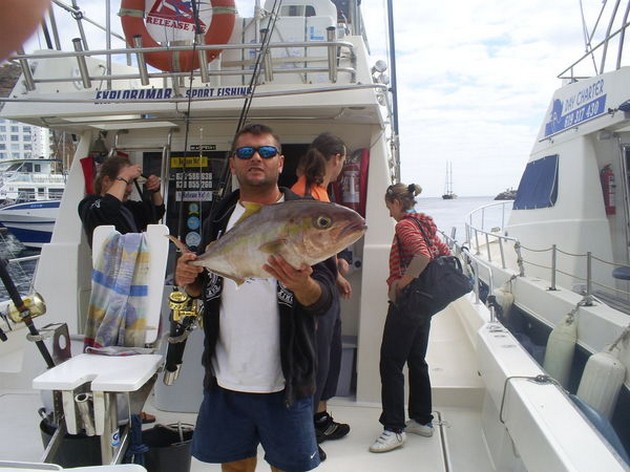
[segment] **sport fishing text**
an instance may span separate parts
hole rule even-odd
[[[176,95],[173,89],[153,89],[111,90],[98,90],[94,98],[95,102],[101,102],[121,100],[127,101],[132,100],[166,100],[174,98]],[[224,97],[241,97],[251,95],[251,87],[219,87],[217,88],[205,87],[203,88],[194,88],[185,91],[185,98],[200,99]]]

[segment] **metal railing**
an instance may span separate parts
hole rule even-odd
[[[584,305],[592,305],[595,300],[602,301],[630,313],[630,282],[626,282],[626,289],[606,283],[606,279],[597,276],[597,274],[611,274],[608,280],[613,280],[613,270],[626,268],[630,265],[626,262],[608,261],[589,252],[579,254],[566,252],[554,244],[550,247],[540,249],[523,246],[517,238],[508,236],[504,234],[505,217],[501,217],[503,222],[502,227],[488,229],[485,224],[488,212],[508,202],[485,205],[475,210],[468,215],[466,226],[466,241],[463,245],[468,256],[488,272],[488,279],[484,280],[490,287],[491,292],[495,286],[492,277],[492,266],[498,266],[505,270],[513,270],[515,276],[522,277],[529,275],[527,267],[540,269],[535,276],[546,274],[545,279],[550,282],[548,290],[553,291],[558,290],[558,277],[561,275],[571,282],[569,289],[583,296]],[[560,264],[559,259],[572,260],[572,264]],[[563,267],[577,267],[571,273]],[[499,260],[493,260],[497,253],[498,248]],[[514,253],[508,257],[510,249]],[[548,253],[548,258],[540,256]]]

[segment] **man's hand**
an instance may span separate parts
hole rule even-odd
[[[310,276],[313,272],[312,267],[304,264],[299,269],[295,269],[281,256],[275,256],[273,255],[268,258],[267,263],[263,267],[269,274],[281,282],[286,287],[293,292],[299,302],[304,306],[309,306],[317,302],[321,296],[321,286]]]
[[[197,259],[197,255],[191,252],[185,252],[178,258],[175,271],[175,282],[177,286],[185,288],[185,291],[192,296],[200,296],[201,292],[201,285],[197,279],[199,274],[204,270],[203,267],[189,264],[189,262]]]

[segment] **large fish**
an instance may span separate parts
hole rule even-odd
[[[339,252],[360,238],[367,229],[364,219],[353,210],[336,204],[304,199],[287,201],[282,203],[267,205],[244,203],[246,210],[244,214],[233,227],[221,237],[208,245],[205,252],[191,264],[202,266],[214,273],[233,280],[239,285],[249,278],[266,278],[271,276],[262,268],[270,255],[281,255],[293,268],[299,268],[302,264],[313,265],[326,259]]]

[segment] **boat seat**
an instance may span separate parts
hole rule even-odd
[[[112,356],[82,353],[50,369],[34,379],[32,383],[34,389],[60,392],[67,433],[77,434],[84,428],[88,435],[101,436],[101,450],[104,464],[109,464],[120,448],[124,448],[127,438],[117,438],[119,421],[117,407],[117,394],[124,394],[128,400],[127,417],[119,419],[129,421],[132,414],[139,414],[152,388],[163,360],[162,356],[150,353],[120,356]],[[164,225],[149,225],[145,235],[149,257],[147,265],[146,329],[145,342],[150,345],[157,341],[168,251],[168,228]],[[100,226],[95,229],[93,237],[93,263],[94,265],[107,240],[115,230],[113,226]],[[88,418],[79,398],[82,394],[81,400],[91,399],[92,407],[88,409]]]
[[[626,266],[620,266],[622,267],[618,267],[613,270],[612,274],[615,279],[626,280],[630,280],[630,267]]]

